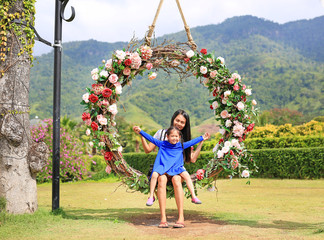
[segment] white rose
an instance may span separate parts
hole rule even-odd
[[[227,99],[223,98],[225,99],[222,99],[222,104],[226,105],[227,103]]]
[[[93,145],[93,142],[89,142],[89,146],[92,147],[93,147],[94,143]]]
[[[203,74],[206,74],[207,72],[207,68],[205,66],[201,66],[200,68],[200,72]]]
[[[217,157],[220,158],[222,158],[224,155],[223,151],[219,150],[217,153]]]
[[[244,170],[241,175],[242,177],[247,178],[251,175],[250,174],[248,170]]]
[[[253,106],[257,105],[256,99],[255,101],[253,98],[252,103],[252,105],[255,105]]]
[[[124,60],[126,56],[126,53],[124,51],[120,50],[116,50],[116,57],[121,60]]]
[[[121,94],[122,92],[122,86],[121,85],[117,85],[115,89],[116,90],[116,94]]]
[[[242,102],[238,102],[237,105],[238,110],[240,111],[244,109],[244,103]]]
[[[223,65],[225,64],[225,61],[223,57],[219,57],[216,59],[220,60],[222,66]]]
[[[116,104],[113,104],[108,107],[108,111],[112,113],[114,115],[116,115],[118,113],[117,106]]]
[[[105,68],[109,70],[112,68],[112,59],[110,59],[108,60],[107,61],[105,65]]]
[[[240,148],[240,145],[237,139],[232,139],[231,142],[232,146],[237,147],[235,148]]]
[[[231,120],[227,120],[225,123],[226,128],[227,127],[230,127],[232,125],[232,121]]]
[[[99,123],[102,125],[107,125],[107,118],[103,117],[102,116],[99,120],[98,118]]]
[[[212,152],[213,150],[213,154],[214,153],[218,150],[219,144],[217,143],[213,149]]]
[[[252,90],[250,89],[246,89],[245,92],[247,96],[250,96],[252,94]]]
[[[105,142],[99,142],[99,146],[104,147],[105,146]]]
[[[222,135],[226,134],[225,133],[225,129],[219,129],[219,133]]]
[[[103,77],[107,78],[109,74],[108,73],[106,70],[102,70],[100,73],[100,76]]]
[[[232,145],[230,141],[227,141],[224,143],[224,147],[226,147],[230,148]],[[228,152],[228,151],[227,150],[227,152]]]
[[[96,68],[91,71],[91,75],[98,74],[99,71],[98,68]]]
[[[92,77],[93,80],[96,81],[99,79],[99,74],[93,74]]]
[[[82,98],[87,104],[89,101],[89,93],[85,93],[82,97]]]
[[[123,150],[123,147],[121,146],[120,145],[117,149],[117,150],[120,154]]]
[[[237,73],[233,73],[232,76],[233,79],[238,79],[240,81],[241,80],[241,76]]]
[[[195,54],[193,50],[189,50],[186,54],[187,57],[190,58],[194,56]]]
[[[219,105],[217,101],[214,101],[212,104],[213,109],[217,109]]]
[[[86,135],[89,136],[91,133],[90,129],[87,129],[86,131]]]
[[[221,151],[225,154],[226,153],[228,153],[230,149],[228,148],[230,147],[224,146]]]
[[[228,97],[231,93],[231,91],[229,90],[224,92],[224,97]]]

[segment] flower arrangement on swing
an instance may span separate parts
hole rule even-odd
[[[188,38],[188,43],[184,44],[164,42],[155,47],[151,47],[152,27],[144,42],[139,44],[135,39],[131,40],[126,49],[117,50],[112,54],[112,58],[102,62],[102,65],[92,70],[91,75],[94,82],[83,96],[81,103],[85,108],[82,118],[88,126],[85,134],[93,136],[90,145],[97,148],[105,157],[108,173],[112,170],[117,173],[130,188],[145,193],[149,193],[149,181],[146,175],[128,165],[122,155],[122,147],[118,139],[118,132],[115,117],[118,112],[117,104],[123,87],[130,84],[137,75],[143,75],[145,71],[160,68],[168,73],[177,72],[182,80],[193,75],[206,87],[212,95],[210,106],[220,124],[222,137],[213,150],[214,156],[203,169],[199,169],[192,177],[195,183],[202,187],[209,186],[222,170],[231,175],[238,174],[243,177],[249,177],[250,173],[257,170],[255,163],[245,147],[243,142],[249,132],[253,130],[254,124],[251,117],[256,114],[256,101],[248,99],[252,92],[242,81],[241,76],[237,73],[231,73],[225,64],[224,58],[216,57],[205,49],[201,49],[200,52],[196,51],[196,45],[193,41],[190,32],[189,27],[185,26]],[[158,76],[155,72],[150,72],[147,77],[152,80]],[[168,197],[172,196],[173,192],[168,192]]]

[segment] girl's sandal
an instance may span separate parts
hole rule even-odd
[[[178,222],[176,222],[173,226],[173,228],[184,228],[185,227],[184,223]]]
[[[169,226],[167,222],[162,222],[157,226],[160,228],[168,228]]]

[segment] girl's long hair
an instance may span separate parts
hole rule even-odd
[[[183,141],[186,142],[191,140],[191,135],[190,120],[189,116],[184,110],[180,109],[179,108],[173,115],[171,119],[171,123],[170,126],[173,126],[174,120],[179,114],[186,118],[186,123],[184,127],[181,131],[183,137]],[[188,163],[191,162],[191,148],[188,148],[184,150],[184,161]]]

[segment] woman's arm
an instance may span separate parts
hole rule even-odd
[[[195,163],[200,153],[203,143],[203,141],[199,143],[195,151],[191,151],[191,162],[194,163]]]
[[[143,148],[145,152],[145,153],[149,153],[155,149],[155,148],[157,146],[152,143],[151,142],[147,143],[147,142],[143,136],[141,136],[141,140]]]
[[[191,162],[194,163],[195,163],[199,155],[204,141],[201,141],[198,145],[196,149],[196,150],[191,152]],[[204,136],[204,140],[206,140],[210,138],[210,134],[209,133],[205,133]]]

